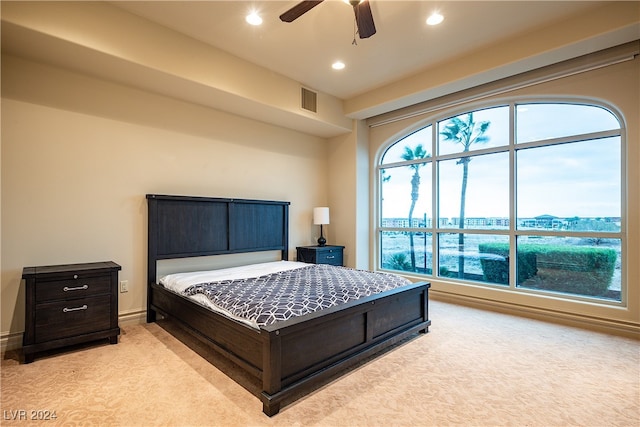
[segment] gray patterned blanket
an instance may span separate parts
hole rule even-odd
[[[188,296],[203,294],[215,305],[237,316],[248,320],[260,326],[264,326],[338,305],[410,284],[409,280],[393,274],[364,271],[321,264],[316,266],[312,264],[303,268],[270,274],[253,278],[206,283],[190,286],[183,291]]]

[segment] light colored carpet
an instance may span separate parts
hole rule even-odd
[[[431,332],[403,343],[307,396],[284,407],[278,415],[269,418],[262,414],[255,381],[201,346],[194,351],[157,324],[125,326],[118,345],[99,344],[45,356],[28,365],[20,365],[11,352],[1,361],[2,425],[199,426],[631,426],[640,426],[640,342],[633,340],[517,317],[432,301],[430,305]],[[57,419],[48,421],[30,421],[32,411],[55,411]],[[27,420],[10,420],[21,410],[26,411]],[[185,341],[195,341],[183,333]],[[232,379],[220,370],[230,371]]]

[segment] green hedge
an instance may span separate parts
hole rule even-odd
[[[494,254],[504,259],[489,259],[481,258],[480,260],[482,267],[484,280],[495,283],[504,284],[509,284],[509,243],[483,243],[479,244],[479,252]],[[517,266],[518,272],[518,284],[522,283],[537,274],[536,252],[529,249],[520,247]]]
[[[517,284],[521,285],[527,280],[537,274],[539,268],[544,268],[546,274],[545,279],[535,283],[535,287],[562,292],[596,296],[604,294],[609,288],[614,271],[617,255],[615,250],[610,248],[568,246],[529,244],[518,245]],[[479,245],[479,252],[502,256],[504,260],[481,259],[483,273],[485,280],[497,283],[508,283],[508,276],[509,268],[508,261],[509,245],[505,243],[485,243]],[[577,272],[572,277],[571,272]]]

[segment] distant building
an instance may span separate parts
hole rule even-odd
[[[518,227],[523,228],[539,229],[564,230],[572,229],[579,221],[599,221],[618,225],[622,222],[620,217],[579,218],[579,217],[562,218],[547,214],[543,214],[532,218],[519,218]],[[507,228],[511,225],[509,218],[501,217],[471,217],[464,220],[464,228]],[[383,218],[381,222],[382,227],[389,228],[432,228],[432,218],[413,218],[411,227],[407,218]],[[442,217],[438,219],[440,228],[460,228],[459,218],[455,217],[448,218]]]

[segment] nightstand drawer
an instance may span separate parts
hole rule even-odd
[[[107,329],[110,327],[110,295],[101,296],[39,304],[35,314],[35,339],[36,343]]]
[[[320,264],[327,264],[339,266],[344,266],[344,261],[343,254],[344,246],[326,245],[328,246],[305,246],[297,247],[297,260],[301,262]]]
[[[318,264],[326,264],[343,266],[343,261],[342,250],[327,250],[325,251],[318,251],[316,255],[316,260],[314,261]]]
[[[51,281],[37,281],[37,285],[35,291],[36,302],[39,303],[47,301],[73,299],[106,294],[109,294],[111,287],[111,277],[107,275],[92,277],[79,277],[75,274],[76,278],[71,275],[68,279]]]

